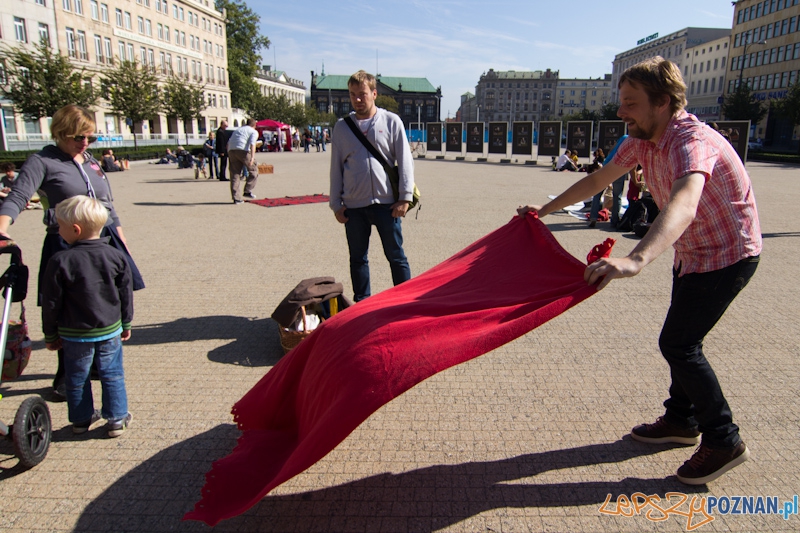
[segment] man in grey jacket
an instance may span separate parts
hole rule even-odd
[[[381,163],[375,159],[341,118],[334,127],[330,171],[330,205],[338,222],[344,224],[350,253],[350,269],[355,301],[359,301],[371,295],[368,256],[369,239],[372,225],[376,227],[382,242],[384,253],[390,265],[394,286],[411,278],[410,268],[404,252],[401,222],[413,197],[414,182],[413,161],[402,121],[397,115],[375,106],[377,90],[375,77],[362,70],[352,75],[348,82],[351,104],[355,112],[352,117],[364,135],[390,165],[397,165],[399,176],[399,198],[395,199],[389,179]]]

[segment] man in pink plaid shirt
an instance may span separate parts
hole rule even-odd
[[[715,374],[703,352],[703,340],[756,271],[762,246],[760,226],[750,178],[731,144],[711,128],[684,111],[686,86],[676,65],[658,56],[626,69],[619,81],[620,107],[617,115],[626,122],[629,136],[608,165],[578,182],[547,205],[519,207],[520,216],[535,210],[540,217],[589,197],[604,189],[619,176],[641,163],[649,190],[661,211],[646,235],[627,257],[602,259],[586,267],[585,280],[601,289],[614,279],[634,276],[670,246],[675,249],[672,298],[658,344],[670,367],[672,381],[663,415],[653,423],[633,427],[630,437],[645,443],[700,444],[693,456],[676,471],[679,481],[696,486],[713,481],[750,457]]]

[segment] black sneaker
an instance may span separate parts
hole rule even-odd
[[[108,436],[113,438],[121,436],[125,431],[130,424],[132,420],[132,414],[129,412],[126,417],[120,420],[114,422],[110,422],[107,424],[108,432]]]
[[[242,195],[246,198],[251,199],[257,199],[257,198],[254,194],[250,193],[245,193]]]
[[[677,426],[666,421],[663,417],[659,417],[654,424],[644,424],[634,427],[631,432],[631,437],[635,440],[642,442],[657,444],[666,443],[673,443],[691,445],[699,444],[700,440],[700,432],[695,428],[688,429]]]
[[[244,203],[243,200],[233,200],[233,204],[235,205],[239,205]]]
[[[744,442],[740,442],[735,448],[715,449],[701,444],[692,457],[677,470],[677,479],[683,483],[690,485],[702,485],[714,481],[728,471],[745,462],[749,459],[749,451]]]

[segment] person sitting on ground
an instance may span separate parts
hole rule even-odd
[[[0,198],[5,198],[10,191],[13,184],[16,179],[16,168],[14,162],[3,162],[0,166],[0,173],[2,173],[2,178],[0,178]]]
[[[12,162],[5,162],[0,165],[0,173],[2,173],[2,178],[0,178],[0,204],[7,197],[13,185],[15,184],[17,177],[15,164]],[[39,195],[35,193],[27,203],[25,209],[43,209]]]
[[[116,172],[124,170],[123,166],[116,158],[113,153],[113,150],[109,148],[102,150],[101,166],[106,173],[111,172]]]
[[[166,151],[165,156],[164,156],[155,164],[162,164],[177,163],[178,159],[177,158],[169,148],[167,148]]]
[[[179,169],[184,168],[192,168],[193,164],[193,159],[190,153],[181,146],[178,146],[176,152],[177,161]]]
[[[557,171],[577,171],[577,165],[573,161],[571,157],[572,152],[570,150],[566,150],[565,153],[560,156],[557,162]]]
[[[109,438],[122,435],[132,420],[128,407],[124,378],[122,342],[130,339],[133,314],[133,275],[124,254],[108,244],[100,235],[108,219],[108,209],[97,199],[79,195],[60,201],[55,210],[60,235],[69,244],[69,248],[55,253],[48,262],[42,290],[42,324],[47,350],[64,350],[67,407],[73,433],[80,434],[87,432],[96,421],[106,418]],[[102,412],[95,411],[90,376],[93,363],[98,371],[102,389]]]

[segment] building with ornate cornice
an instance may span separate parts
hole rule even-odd
[[[497,71],[491,69],[482,74],[476,86],[475,96],[477,112],[477,120],[486,122],[497,121],[505,122],[553,120],[557,113],[556,102],[556,89],[559,78],[559,73],[550,69],[543,71]]]

